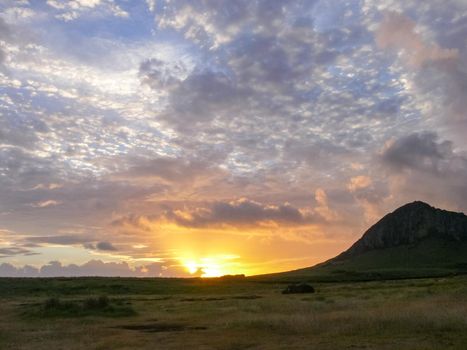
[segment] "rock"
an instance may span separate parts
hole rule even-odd
[[[298,284],[292,284],[282,291],[282,294],[296,294],[309,293],[313,293],[315,292],[314,287],[308,284],[304,283],[300,283]]]
[[[387,215],[365,232],[362,238],[355,243],[348,250],[331,260],[334,261],[344,260],[372,250],[414,244],[426,238],[435,236],[442,239],[453,241],[467,241],[467,216],[461,213],[452,212],[435,208],[423,202],[417,201],[405,205]]]

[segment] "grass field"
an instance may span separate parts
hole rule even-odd
[[[0,349],[259,349],[467,349],[467,277],[455,277],[371,282],[315,283],[316,294],[281,295],[284,284],[272,281],[260,282],[248,279],[230,280],[208,279],[203,280],[98,278],[54,279],[0,279]]]

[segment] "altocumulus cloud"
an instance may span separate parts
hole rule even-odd
[[[49,1],[44,2],[4,0],[0,6],[0,256],[7,260],[25,258],[31,265],[20,269],[5,262],[4,274],[83,274],[138,275],[140,271],[125,265],[109,265],[105,262],[73,266],[44,263],[56,257],[32,256],[45,247],[83,249],[103,259],[112,255],[130,258],[175,258],[175,248],[159,224],[164,220],[183,228],[215,228],[219,236],[225,227],[269,228],[271,241],[318,232],[323,239],[339,237],[348,243],[358,236],[368,223],[406,201],[418,199],[451,209],[467,211],[466,100],[467,89],[466,2],[455,0],[432,0],[421,6],[419,1],[354,1],[184,0],[135,2],[112,0]],[[173,262],[152,267],[154,274],[180,274]],[[308,252],[320,250],[310,241],[290,248],[290,255],[305,248]],[[274,255],[285,254],[282,241],[276,241]]]

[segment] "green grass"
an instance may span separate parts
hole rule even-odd
[[[39,279],[17,278],[0,278],[0,349],[72,349],[182,349],[187,347],[195,349],[399,349],[467,349],[467,244],[439,240],[432,238],[411,246],[404,246],[369,252],[349,259],[285,273],[242,278],[206,279],[66,278]],[[282,295],[281,291],[291,282],[310,282],[316,290],[314,294]]]
[[[229,293],[233,288],[238,291],[248,287],[248,280],[236,280],[208,279],[194,278],[190,279],[174,278],[170,279],[164,278],[110,278],[88,277],[79,277],[77,278],[0,278],[0,297],[19,296],[28,296],[32,295],[49,297],[50,296],[96,295],[164,295],[182,294],[193,295],[203,295],[207,292],[214,293]]]
[[[68,299],[64,300],[56,297],[48,298],[41,303],[31,303],[22,305],[24,309],[23,315],[26,317],[40,318],[39,319],[54,317],[67,317],[71,318],[92,316],[113,317],[126,317],[135,315],[136,313],[129,303],[119,299],[110,299],[106,296],[102,296],[98,297],[88,297],[83,300],[78,300]]]
[[[187,347],[197,349],[354,349],[362,348],[376,349],[467,349],[467,276],[450,277],[362,282],[314,283],[316,294],[282,295],[283,282],[271,280],[267,283],[246,279],[242,281],[153,279],[91,278],[37,280],[21,279],[0,279],[0,349],[18,349],[182,349]],[[121,317],[105,313],[108,308],[126,307],[128,302],[135,312]],[[4,292],[7,287],[13,288],[17,294]],[[116,292],[113,285],[119,285],[122,292]],[[95,295],[109,295],[100,300]],[[101,294],[105,291],[115,291],[111,294]],[[38,286],[46,288],[37,293]]]
[[[432,237],[412,245],[407,245],[370,251],[354,257],[339,261],[332,261],[312,267],[288,272],[254,277],[257,280],[296,281],[300,280],[313,281],[363,281],[412,278],[439,277],[467,274],[467,242],[456,242]]]

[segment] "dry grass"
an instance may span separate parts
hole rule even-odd
[[[0,349],[185,349],[335,349],[467,349],[467,279],[460,277],[454,278],[361,283],[329,284],[317,285],[317,293],[312,295],[280,295],[281,286],[258,284],[220,292],[211,294],[208,288],[205,295],[176,294],[169,297],[145,295],[121,295],[131,302],[138,315],[122,318],[113,318],[96,316],[71,318],[33,319],[23,317],[21,313],[35,303],[43,302],[44,298],[5,297],[0,302]],[[246,296],[256,295],[262,297],[253,299]]]

